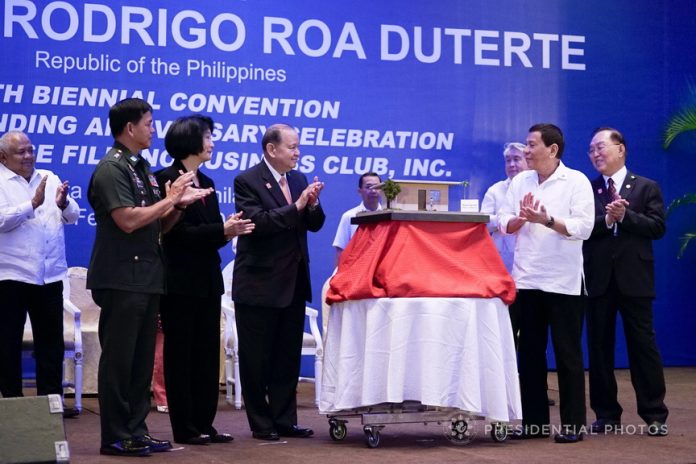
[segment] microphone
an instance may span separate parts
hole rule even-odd
[[[387,182],[382,182],[380,183],[369,187],[369,190],[381,190],[382,188],[386,183]]]

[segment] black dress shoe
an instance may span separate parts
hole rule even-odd
[[[583,440],[584,436],[582,433],[577,434],[567,433],[559,433],[554,436],[554,442],[563,444],[570,443],[576,443]]]
[[[210,441],[213,443],[228,443],[234,440],[234,439],[231,434],[225,433],[217,433],[210,436]]]
[[[73,418],[77,417],[80,413],[79,409],[73,408],[64,408],[64,409],[62,414],[63,418]]]
[[[311,437],[314,433],[312,429],[299,427],[296,425],[294,425],[289,428],[285,429],[279,429],[278,432],[279,435],[284,437],[305,438]]]
[[[260,432],[252,431],[252,437],[260,440],[275,441],[279,440],[279,436],[277,432],[273,431]]]
[[[100,454],[104,455],[125,456],[145,456],[150,455],[151,451],[150,447],[143,444],[139,441],[131,439],[125,439],[110,444],[101,446],[100,450]]]
[[[591,433],[605,433],[617,430],[621,428],[621,424],[620,420],[614,419],[608,419],[600,418],[591,424]]]
[[[180,440],[174,440],[178,443],[192,445],[205,445],[209,444],[212,440],[210,435],[204,434],[200,434],[200,435]]]
[[[139,443],[150,448],[151,452],[163,452],[168,451],[172,449],[172,445],[170,441],[166,440],[159,440],[147,434],[143,436],[136,438],[134,441]]]
[[[648,426],[647,432],[649,436],[657,437],[662,436],[668,436],[668,428],[666,424],[662,422],[658,421],[652,421]]]

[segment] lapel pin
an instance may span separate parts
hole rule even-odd
[[[627,189],[630,189],[631,187],[630,183],[629,185],[628,183],[626,186]]]
[[[272,188],[271,184],[267,182],[265,185],[267,189],[271,189]]]
[[[603,193],[603,189],[601,188],[600,187],[597,191],[598,194],[602,194]]]

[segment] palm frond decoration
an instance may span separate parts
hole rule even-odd
[[[696,82],[693,78],[689,78],[688,80],[687,78],[687,87],[689,96],[693,98],[696,97]]]
[[[669,120],[664,134],[663,149],[666,151],[675,138],[680,135],[687,132],[696,130],[696,81],[690,78],[687,82],[688,91],[691,97],[683,110],[676,114]],[[685,205],[696,203],[696,193],[688,193],[683,196],[671,202],[667,209],[666,215],[669,216],[675,209]],[[687,232],[681,239],[681,245],[677,257],[682,258],[690,241],[696,237],[696,232]]]
[[[666,150],[675,138],[682,133],[689,131],[696,130],[696,106],[685,110],[675,115],[668,123],[665,133],[663,148]]]
[[[696,204],[696,193],[687,193],[682,197],[674,200],[668,205],[666,213],[667,217],[673,212],[673,210],[684,205],[689,204]]]
[[[688,233],[681,237],[682,241],[681,247],[680,247],[677,258],[680,259],[683,255],[684,254],[688,244],[690,240],[696,238],[696,233]]]

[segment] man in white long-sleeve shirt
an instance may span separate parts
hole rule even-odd
[[[527,163],[524,153],[525,145],[517,142],[505,143],[503,154],[505,165],[505,171],[507,178],[492,185],[485,193],[481,206],[481,212],[490,215],[490,220],[487,226],[490,233],[508,272],[511,272],[513,263],[516,235],[509,235],[504,233],[499,230],[498,225],[497,214],[505,200],[510,183],[516,175],[528,169]]]
[[[517,239],[512,274],[518,290],[516,304],[520,314],[519,367],[523,414],[523,426],[512,438],[536,438],[550,435],[548,399],[546,387],[547,366],[546,359],[547,336],[550,327],[558,374],[562,430],[554,438],[557,443],[574,443],[583,439],[583,432],[586,419],[585,404],[584,371],[581,342],[583,315],[582,289],[583,285],[583,266],[582,243],[590,236],[594,223],[594,198],[589,180],[581,172],[567,168],[560,160],[564,147],[563,134],[559,128],[551,124],[536,124],[529,129],[525,154],[530,170],[519,174],[510,183],[505,202],[498,215],[500,230],[510,234],[517,234]]]
[[[75,223],[79,215],[79,206],[68,195],[68,181],[63,182],[50,171],[36,169],[32,145],[27,135],[19,131],[9,131],[0,138],[0,303],[3,321],[0,325],[0,390],[3,397],[22,397],[21,350],[24,324],[28,313],[32,326],[36,364],[37,395],[62,394],[62,365],[64,354],[63,327],[63,280],[67,270],[63,224]],[[66,416],[74,415],[76,411],[67,411]]]

